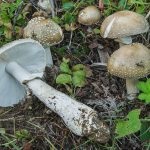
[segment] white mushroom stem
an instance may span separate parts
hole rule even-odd
[[[121,47],[125,45],[133,43],[132,42],[132,37],[130,36],[126,37],[124,37],[115,39],[115,41],[119,42],[119,46]]]
[[[53,61],[51,53],[50,47],[44,46],[45,51],[46,55],[46,66],[51,67],[53,65]]]
[[[138,90],[136,86],[136,85],[138,81],[139,80],[130,79],[126,79],[126,85],[127,93],[127,97],[129,100],[133,100],[136,96],[138,92]]]
[[[87,136],[87,137],[100,142],[103,143],[108,141],[110,134],[109,128],[107,126],[103,121],[99,120],[97,112],[92,109],[84,104],[80,103],[68,96],[63,93],[58,91],[52,87],[43,82],[42,80],[38,79],[23,68],[18,64],[15,62],[11,62],[7,64],[6,69],[7,72],[22,84],[24,84],[31,90],[33,94],[39,98],[45,105],[55,112],[62,118],[69,129],[74,133],[80,136]]]

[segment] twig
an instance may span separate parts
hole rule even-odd
[[[99,66],[103,66],[107,67],[107,63],[94,63],[89,66],[94,67]]]
[[[51,7],[52,14],[52,18],[55,17],[55,8],[54,1],[53,0],[49,0]]]
[[[70,38],[69,45],[68,46],[68,50],[70,50],[70,48],[72,40],[73,35],[73,31],[71,29]]]
[[[149,11],[145,18],[146,19],[148,19],[150,15],[150,11]]]

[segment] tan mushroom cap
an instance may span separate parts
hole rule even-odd
[[[99,9],[97,7],[93,6],[89,6],[85,8],[79,12],[78,18],[78,22],[84,25],[91,25],[96,23],[99,22],[99,21],[101,17],[101,13]]]
[[[149,27],[149,25],[147,21],[144,16],[141,15],[137,13],[130,11],[125,10],[123,11],[119,11],[107,17],[103,22],[101,26],[101,35],[105,38],[119,38],[134,35],[140,34],[148,31]],[[110,28],[110,29],[107,28],[111,27]],[[106,33],[107,32],[109,33]]]
[[[45,45],[50,46],[60,43],[63,39],[64,36],[61,28],[59,25],[50,19],[46,19],[43,17],[38,17],[31,19],[28,23],[28,24],[24,29],[24,38],[30,38],[34,39],[38,41],[42,44]]]
[[[132,78],[136,79],[144,77],[149,74],[150,74],[150,50],[146,47],[143,45],[139,43],[134,43],[130,45],[127,45],[123,46],[112,54],[108,61],[108,72],[110,72],[112,74],[121,78],[127,79],[128,78]]]

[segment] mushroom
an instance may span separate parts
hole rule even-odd
[[[147,21],[144,16],[141,15],[137,13],[131,11],[125,10],[123,11],[119,11],[107,17],[103,22],[101,26],[101,34],[103,38],[107,38],[116,39],[120,44],[121,47],[121,43],[126,44],[130,44],[132,43],[132,39],[131,36],[134,35],[140,34],[148,31],[149,27],[149,25]]]
[[[79,12],[78,18],[78,22],[84,25],[91,25],[96,23],[99,22],[99,21],[101,17],[101,13],[99,9],[97,7],[93,6],[89,6],[85,8]]]
[[[136,82],[137,84],[138,79],[147,76],[149,73],[150,75],[150,50],[142,44],[138,43],[134,43],[132,44],[123,46],[112,54],[108,61],[108,65],[107,65],[109,73],[119,77],[122,78],[126,79],[126,81],[127,97],[130,101],[131,100],[135,98],[138,91],[136,87]]]
[[[110,136],[110,132],[108,127],[103,121],[98,118],[98,113],[91,108],[75,100],[61,92],[58,91],[52,87],[43,82],[40,78],[43,74],[44,69],[46,64],[46,60],[45,51],[41,44],[31,39],[20,39],[22,40],[17,40],[10,43],[4,46],[0,50],[0,76],[2,80],[0,80],[0,105],[4,107],[8,106],[12,106],[12,105],[17,103],[25,97],[26,97],[26,90],[30,90],[37,97],[48,107],[56,113],[62,118],[69,129],[74,133],[80,136],[86,136],[89,138],[102,143],[107,142]]]
[[[24,38],[29,38],[34,39],[40,42],[45,47],[47,60],[47,66],[50,66],[52,64],[51,60],[52,62],[50,51],[50,46],[58,44],[63,40],[64,36],[62,30],[60,26],[50,19],[46,19],[43,17],[38,17],[31,19],[28,23],[28,24],[24,29]]]

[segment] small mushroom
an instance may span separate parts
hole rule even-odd
[[[40,42],[45,48],[47,55],[47,66],[50,66],[52,64],[51,60],[52,62],[50,51],[50,46],[58,44],[63,40],[64,36],[62,30],[60,26],[50,19],[46,19],[43,17],[38,17],[31,19],[28,23],[28,24],[24,29],[24,38],[29,38],[34,39]]]
[[[99,21],[101,17],[101,13],[99,9],[97,7],[93,6],[89,6],[85,8],[79,12],[78,18],[78,22],[84,25],[91,25],[96,23],[99,22]]]
[[[74,133],[80,136],[85,136],[91,139],[99,142],[104,143],[108,141],[110,136],[110,132],[108,127],[103,121],[98,118],[98,113],[91,108],[75,100],[61,92],[58,91],[41,80],[40,77],[42,77],[46,64],[46,60],[45,51],[41,44],[36,41],[29,39],[24,39],[20,40],[16,40],[4,46],[0,50],[0,76],[2,80],[0,80],[0,106],[7,107],[17,103],[25,97],[26,97],[26,90],[32,91],[33,94],[37,97],[48,107],[53,111],[59,115],[64,121],[67,127]]]
[[[118,77],[126,79],[126,85],[127,93],[128,97],[127,98],[131,100],[135,98],[135,97],[138,92],[136,85],[138,79],[147,76],[149,73],[150,75],[150,50],[146,47],[143,45],[139,43],[134,43],[130,45],[125,45],[123,46],[112,54],[108,61],[108,65],[107,65],[109,73],[114,75]]]
[[[115,39],[119,42],[125,44],[131,44],[132,42],[132,38],[129,36],[140,34],[148,31],[149,27],[149,25],[147,21],[144,16],[141,15],[137,13],[131,11],[125,10],[123,11],[119,11],[107,17],[103,22],[101,26],[101,34],[103,38],[108,38]]]

